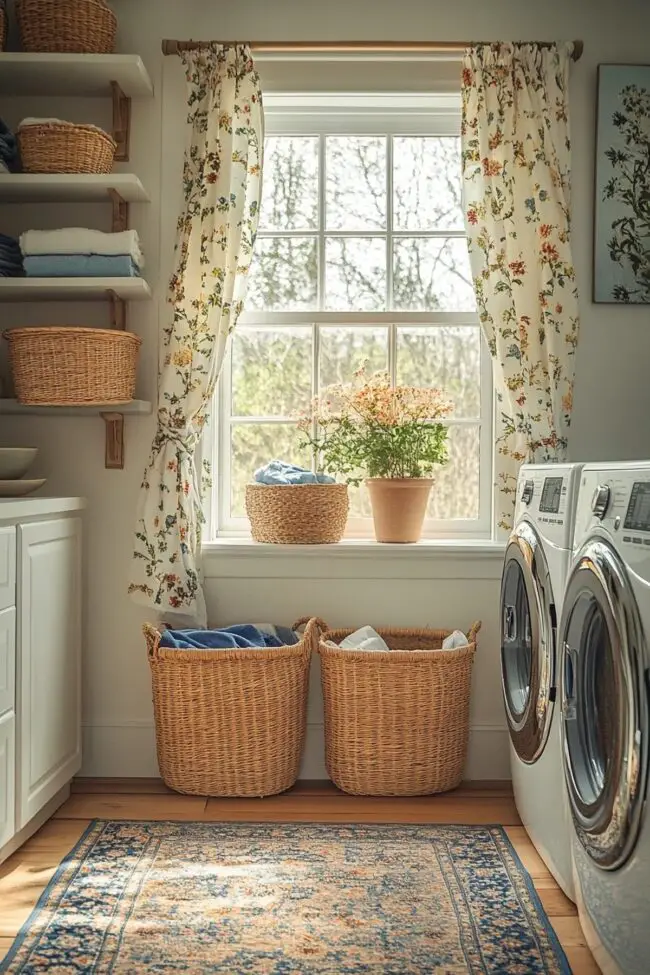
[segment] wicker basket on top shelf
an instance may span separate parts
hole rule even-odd
[[[0,51],[4,51],[6,47],[8,29],[7,26],[7,15],[5,7],[0,0]]]
[[[93,125],[66,123],[48,123],[20,126],[17,134],[23,170],[26,173],[83,173],[102,174],[111,172],[116,148],[116,143],[110,135]]]
[[[29,52],[72,53],[86,53],[105,54],[114,52],[117,27],[117,20],[114,13],[103,0],[16,0],[16,13],[23,50]]]
[[[17,398],[20,403],[32,405],[84,406],[125,403],[134,399],[138,356],[141,339],[133,333],[115,330],[66,326],[16,328],[3,332],[9,344],[9,358]]]

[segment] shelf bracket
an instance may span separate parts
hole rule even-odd
[[[113,136],[117,144],[115,161],[129,161],[131,114],[131,99],[126,96],[117,82],[111,80],[111,88],[113,108]]]
[[[121,232],[128,229],[129,219],[129,207],[128,203],[116,190],[111,188],[109,194],[112,204],[112,224],[111,228],[113,233]]]
[[[105,469],[124,469],[124,416],[119,413],[107,413],[100,413],[105,425]]]
[[[126,328],[126,301],[113,291],[109,289],[108,294],[111,306],[111,323],[113,328],[124,331]]]

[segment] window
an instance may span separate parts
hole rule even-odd
[[[297,449],[298,437],[292,417],[318,392],[331,382],[348,381],[364,360],[372,371],[387,369],[395,382],[445,387],[456,407],[449,421],[450,463],[437,474],[425,525],[425,535],[488,537],[492,457],[491,366],[477,320],[461,206],[459,107],[436,104],[431,97],[364,96],[303,99],[278,98],[266,106],[267,127],[261,220],[245,310],[235,334],[220,384],[213,519],[218,534],[247,534],[244,505],[245,487],[257,467],[276,456],[313,466],[314,458]],[[352,489],[348,534],[355,537],[373,536],[369,502],[364,488]]]

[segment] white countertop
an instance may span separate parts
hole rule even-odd
[[[60,514],[83,510],[86,506],[86,499],[78,497],[42,497],[11,498],[0,498],[0,522],[15,521],[27,518],[35,518],[55,514]]]

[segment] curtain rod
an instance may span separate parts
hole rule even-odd
[[[373,52],[377,53],[402,51],[415,52],[436,52],[461,53],[468,47],[483,43],[498,43],[496,42],[456,41],[450,42],[388,41],[374,41],[364,42],[344,41],[340,42],[328,41],[307,42],[301,41],[278,42],[268,41],[218,41],[227,46],[241,44],[248,44],[253,52],[263,53],[322,52]],[[174,55],[184,50],[207,48],[213,42],[205,41],[183,41],[166,39],[162,41],[162,51],[164,55]],[[579,61],[584,49],[584,41],[575,39],[572,60]],[[541,47],[549,47],[553,42],[525,42],[516,43],[534,43]]]

